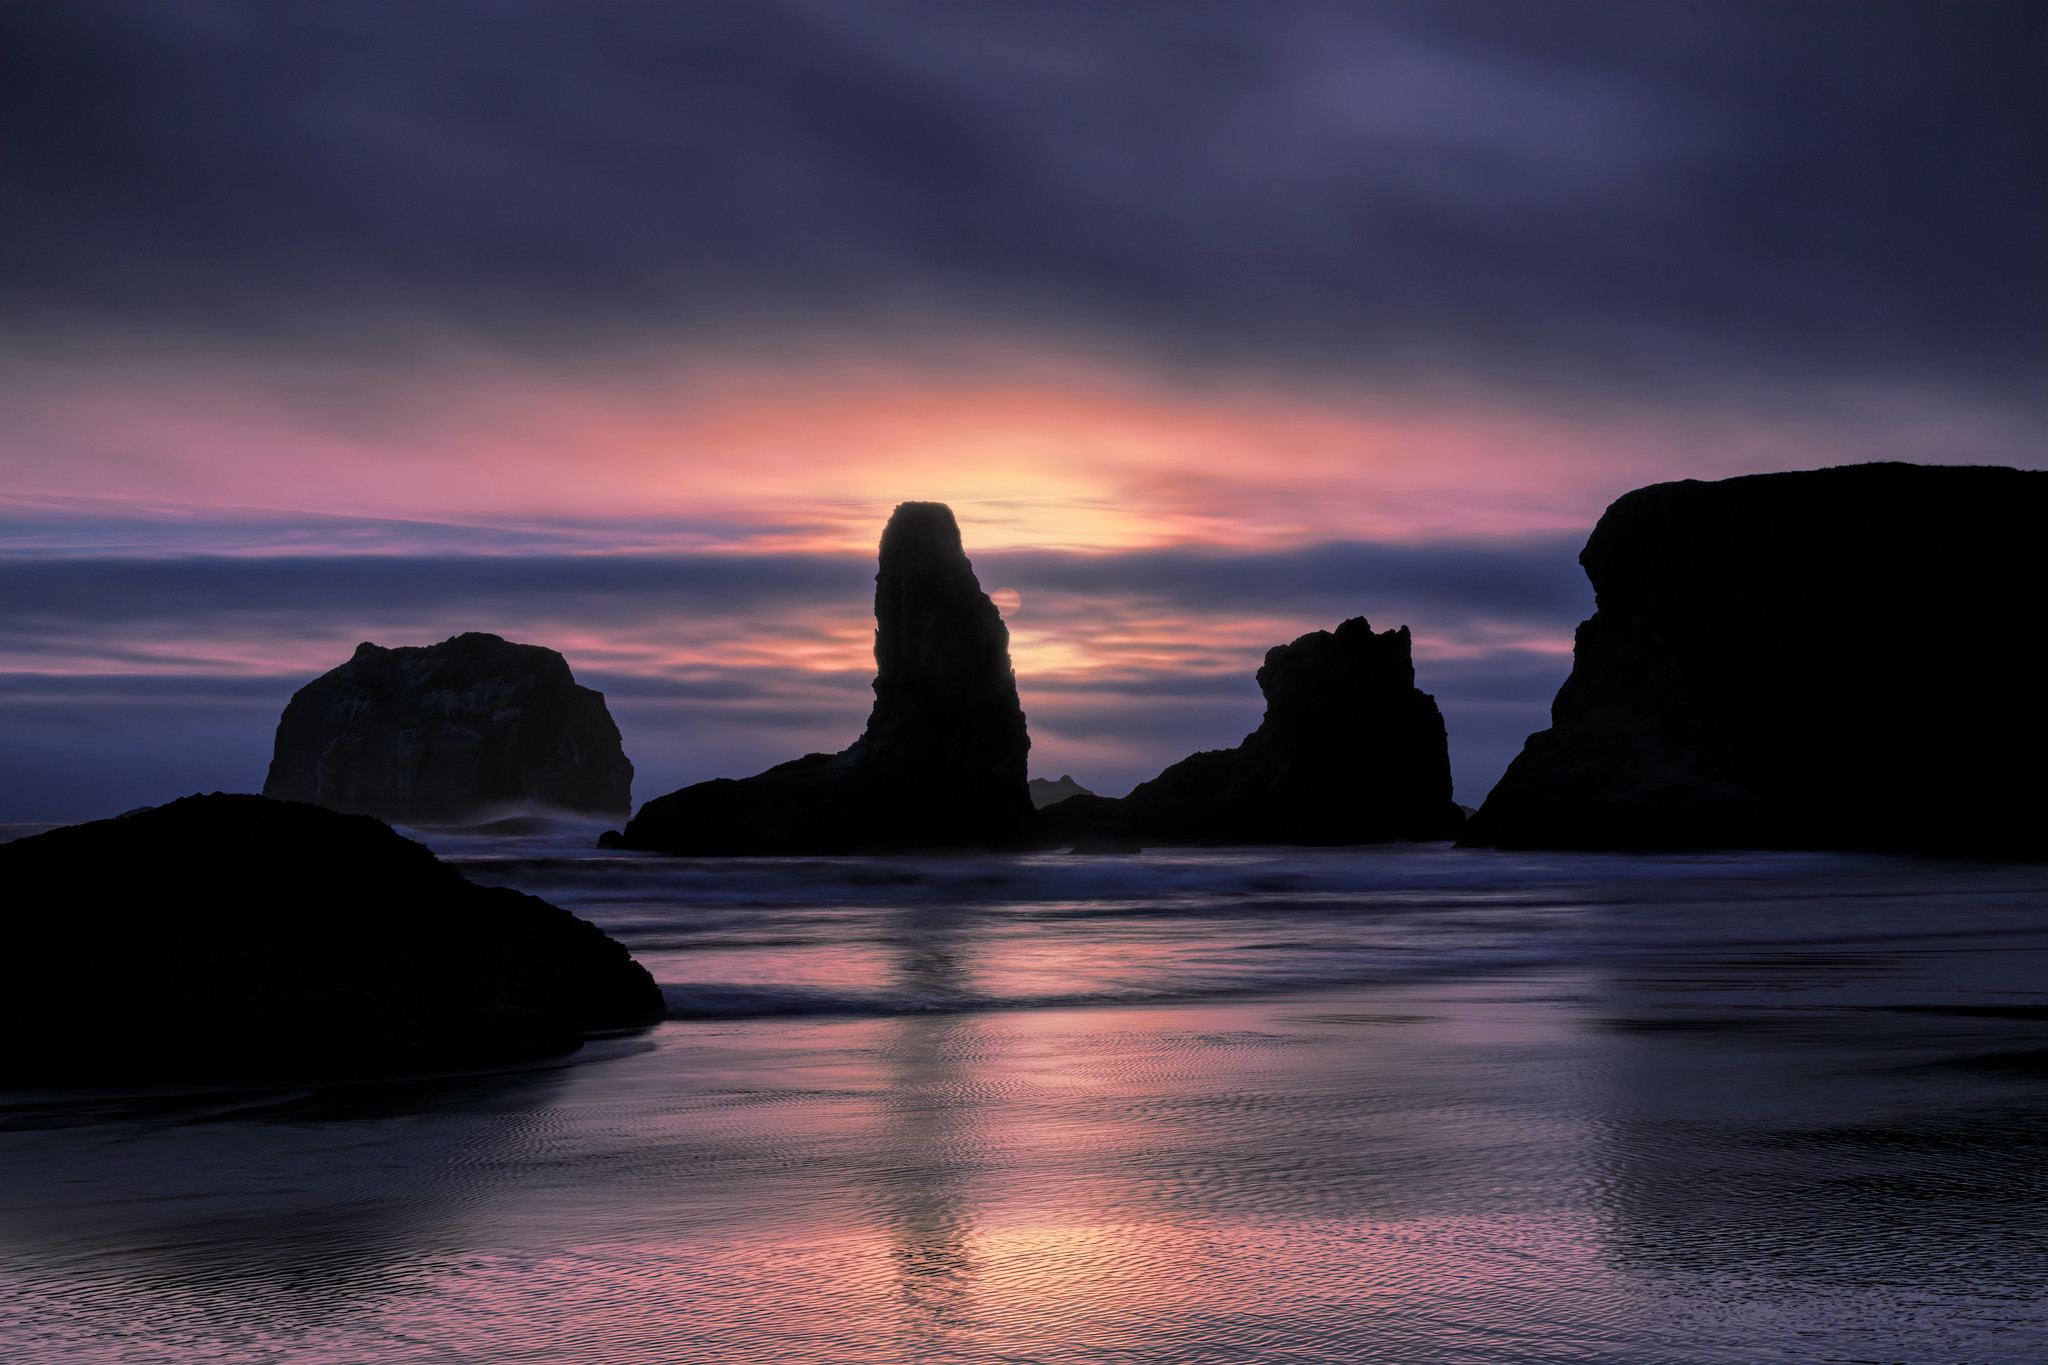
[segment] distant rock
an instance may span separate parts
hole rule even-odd
[[[1873,464],[1648,487],[1624,495],[1603,514],[1580,558],[1597,593],[1597,613],[1579,627],[1572,673],[1553,703],[1551,728],[1534,735],[1470,824],[1468,842],[1501,847],[1591,848],[1791,847],[2036,855],[2044,850],[2042,681],[2037,655],[2044,632],[2043,526],[2048,526],[2048,473],[2001,468]]]
[[[1034,809],[1040,809],[1073,796],[1095,794],[1080,785],[1069,775],[1063,774],[1056,782],[1043,779],[1032,779],[1026,784]]]
[[[10,890],[1,917],[0,1013],[9,1042],[0,1059],[0,1084],[25,1087],[382,1075],[500,1064],[575,1051],[587,1030],[640,1023],[662,1010],[661,995],[644,969],[596,927],[530,895],[474,885],[427,850],[372,818],[254,796],[215,793],[0,845],[0,875]]]
[[[1008,633],[994,605],[980,589],[948,506],[907,501],[896,508],[882,536],[876,595],[876,699],[865,733],[839,754],[811,754],[742,780],[708,780],[646,803],[620,836],[605,838],[605,845],[696,855],[810,854],[962,849],[1027,849],[1046,844],[1026,786],[1029,740],[1008,654]]]
[[[1268,703],[1262,724],[1236,749],[1201,752],[1181,761],[1121,799],[1076,796],[1047,807],[1043,813],[1053,831],[1084,847],[1123,851],[1130,843],[1216,845],[1249,844],[1335,845],[1452,838],[1462,826],[1463,815],[1453,803],[1444,724],[1432,697],[1415,687],[1408,628],[1375,633],[1364,618],[1352,618],[1332,632],[1317,631],[1269,651],[1256,679]]]
[[[630,812],[632,769],[601,693],[577,685],[565,660],[555,651],[473,631],[428,647],[383,648],[363,642],[349,661],[295,692],[281,719],[263,794],[406,824],[431,825],[475,824],[519,812],[548,811],[617,818]]]
[[[1143,847],[1137,839],[1123,836],[1092,836],[1084,835],[1076,838],[1072,847],[1066,851],[1071,855],[1121,855],[1143,853]]]

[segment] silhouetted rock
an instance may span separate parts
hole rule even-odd
[[[1626,494],[1603,514],[1580,558],[1597,592],[1597,613],[1578,629],[1573,671],[1554,702],[1552,728],[1534,735],[1473,820],[1467,840],[1492,846],[1587,848],[1796,847],[2039,855],[2043,848],[2043,705],[2037,652],[2043,632],[2042,528],[2048,525],[2048,474],[1999,468],[1872,465],[1655,485]]]
[[[215,793],[0,845],[0,874],[8,888],[0,973],[0,1015],[5,1021],[4,1084],[28,1086],[391,1074],[498,1064],[573,1051],[587,1029],[635,1024],[661,1011],[662,997],[645,970],[596,927],[530,895],[474,885],[427,850],[372,818],[254,796]]]
[[[876,595],[876,700],[864,735],[839,754],[810,754],[749,778],[705,781],[646,803],[612,846],[701,855],[790,854],[958,849],[1022,849],[1046,843],[1026,788],[1029,740],[1008,655],[1008,630],[975,578],[950,509],[941,503],[906,502],[897,507],[882,536]]]
[[[295,692],[279,723],[264,795],[411,824],[470,824],[521,811],[548,810],[614,817],[630,812],[632,769],[601,693],[577,685],[564,658],[554,651],[474,631],[429,647],[381,648],[365,641],[349,661]]]
[[[1455,837],[1464,818],[1453,802],[1444,725],[1433,698],[1415,687],[1408,628],[1375,634],[1364,618],[1353,618],[1333,632],[1317,631],[1269,651],[1256,677],[1268,705],[1262,724],[1237,749],[1197,752],[1121,798],[1071,797],[1042,811],[1050,828],[1086,847],[1123,850],[1133,839],[1148,844],[1263,844],[1336,845]]]
[[[1063,774],[1056,782],[1043,779],[1032,779],[1028,782],[1027,787],[1034,808],[1039,809],[1077,795],[1095,795],[1075,781],[1070,775]]]

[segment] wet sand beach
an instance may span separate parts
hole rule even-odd
[[[676,1018],[548,1067],[399,1083],[14,1097],[5,1151],[7,1356],[24,1361],[1095,1362],[2031,1362],[2048,1353],[2047,955],[2038,869],[1764,855],[1737,860],[1544,861],[1452,854],[1210,855],[1208,900],[1169,854],[1095,869],[1093,900],[999,889],[965,900],[958,863],[895,871],[895,899],[841,880],[768,905],[719,887],[676,890],[696,869],[670,861],[603,865],[530,848],[472,854],[471,874],[542,884],[632,942],[679,1002],[723,979],[721,1017]],[[795,980],[835,953],[866,1006],[793,996],[744,993],[763,965]],[[1547,962],[1503,962],[1507,921],[1548,919]],[[1283,861],[1350,888],[1246,893]],[[1308,981],[1348,934],[1354,982]],[[1062,981],[1042,940],[1054,932],[1076,964]],[[1194,918],[1217,956],[1187,965]],[[634,877],[663,879],[668,899],[628,892]],[[1244,978],[1225,990],[1217,963],[1236,955]],[[1455,933],[1472,961],[1436,960]],[[1272,986],[1281,957],[1300,984]]]

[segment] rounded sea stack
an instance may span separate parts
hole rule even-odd
[[[296,691],[280,719],[263,795],[410,825],[445,826],[482,823],[522,813],[561,812],[608,819],[630,813],[633,768],[601,692],[577,685],[565,657],[553,650],[472,631],[431,646],[386,648],[364,641],[349,660]]]

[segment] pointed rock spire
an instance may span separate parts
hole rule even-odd
[[[1029,739],[1008,654],[1008,630],[973,573],[951,508],[939,503],[907,502],[898,506],[883,533],[876,585],[875,703],[864,734],[841,754],[810,754],[747,779],[702,782],[647,803],[618,839],[620,846],[695,855],[801,854],[949,849],[1020,849],[1044,843],[1026,786]]]

